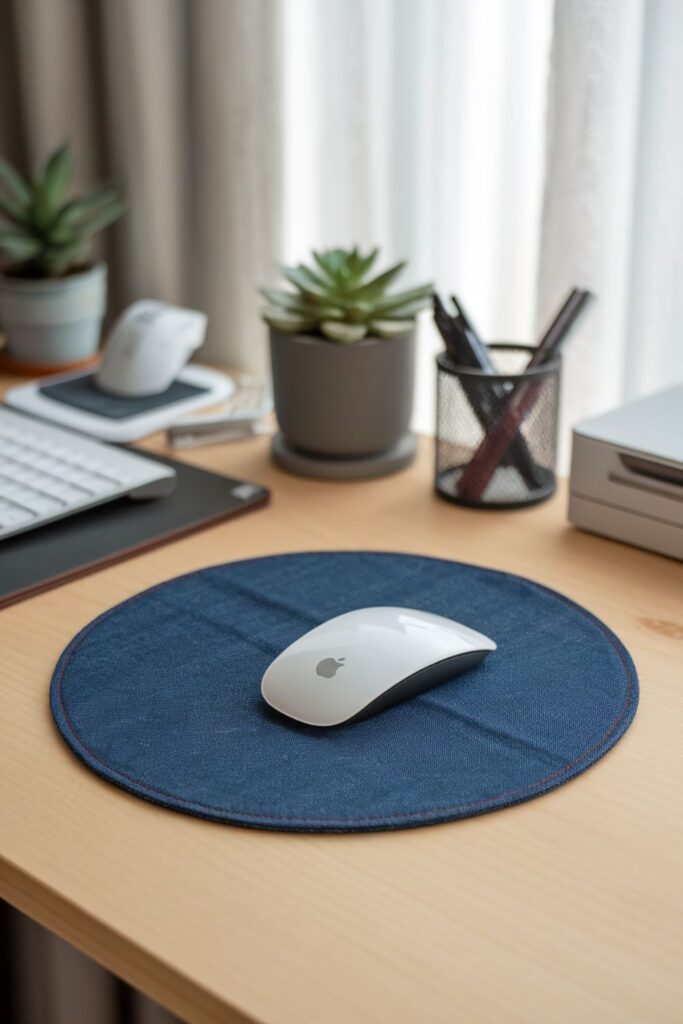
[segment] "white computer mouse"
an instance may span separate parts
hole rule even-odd
[[[328,727],[359,720],[449,680],[479,663],[497,645],[492,639],[464,625],[441,616],[417,610],[395,607],[369,607],[342,614],[314,628],[290,645],[270,665],[262,678],[261,693],[269,705],[286,716],[309,725]]]
[[[207,316],[202,312],[175,306],[157,300],[145,299],[130,305],[119,318],[111,331],[96,378],[97,387],[118,396],[135,398],[160,394],[168,389],[196,349],[201,345],[206,332]]]

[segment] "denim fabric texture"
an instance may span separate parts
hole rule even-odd
[[[96,773],[138,796],[179,811],[233,824],[293,831],[363,831],[420,826],[478,814],[536,797],[575,777],[604,755],[627,730],[638,704],[638,680],[630,655],[607,626],[571,601],[526,579],[452,561],[388,553],[333,552],[284,555],[224,564],[175,579],[137,595],[94,620],[73,639],[58,662],[51,685],[51,707],[58,728],[75,753]],[[375,605],[399,605],[445,615],[490,635],[499,646],[480,666],[437,688],[364,721],[327,730],[299,725],[269,709],[260,696],[261,676],[274,656],[313,626],[348,610]]]

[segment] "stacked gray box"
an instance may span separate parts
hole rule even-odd
[[[586,420],[574,428],[570,482],[569,518],[576,526],[679,559],[683,559],[683,385],[672,388],[629,403],[608,413]]]

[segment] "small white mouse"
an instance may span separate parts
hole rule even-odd
[[[262,696],[269,705],[286,716],[309,725],[329,727],[362,719],[449,680],[479,663],[497,644],[490,638],[464,625],[441,616],[421,611],[397,607],[370,607],[342,614],[314,628],[294,642],[276,657],[264,674],[261,686]]]
[[[171,305],[157,300],[145,299],[134,303],[126,309],[116,322],[110,334],[96,378],[97,385],[103,390],[122,397],[141,397],[159,394],[168,389],[196,349],[201,345],[206,332],[207,318],[204,313]]]

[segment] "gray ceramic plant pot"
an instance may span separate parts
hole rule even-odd
[[[29,364],[57,365],[74,363],[88,358],[96,353],[99,343],[102,321],[106,307],[107,283],[107,270],[105,264],[99,263],[84,271],[54,280],[21,278],[0,274],[0,329],[6,333],[5,353],[14,359]]]
[[[405,436],[409,429],[412,410],[415,354],[415,330],[391,339],[367,338],[359,342],[346,345],[307,335],[286,335],[270,330],[270,348],[275,409],[281,430],[289,444],[302,452],[330,458],[359,458],[386,452]]]

